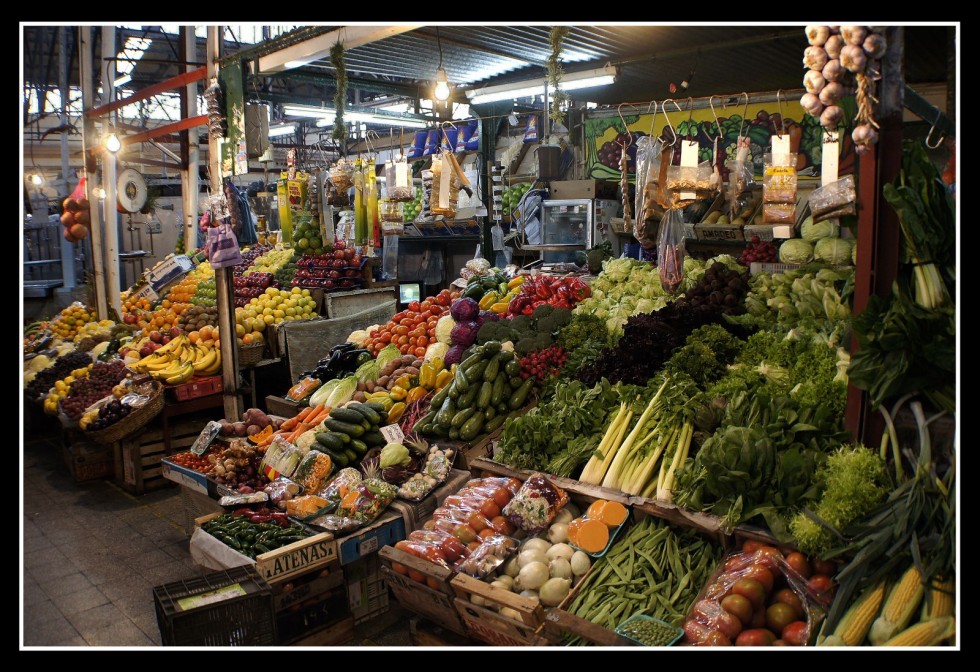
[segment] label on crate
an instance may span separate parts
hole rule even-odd
[[[240,596],[246,596],[247,592],[238,582],[231,585],[201,594],[187,597],[177,600],[176,604],[181,611],[185,611],[220,602]]]
[[[404,434],[398,424],[391,424],[379,428],[387,443],[402,443],[404,439]]]
[[[377,536],[371,538],[364,541],[360,546],[360,553],[362,556],[367,554],[372,553],[378,550],[379,540]]]
[[[221,423],[214,421],[209,421],[198,437],[192,445],[190,451],[197,455],[202,455],[219,434],[221,429]]]
[[[279,549],[271,553],[276,556],[267,560],[261,557],[259,565],[267,581],[272,582],[290,575],[296,574],[314,565],[331,561],[337,556],[336,543],[331,539],[324,539],[289,552],[279,554]]]

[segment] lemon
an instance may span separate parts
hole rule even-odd
[[[273,311],[273,316],[278,319],[281,319],[286,316],[284,310],[278,309],[277,309]]]
[[[274,296],[278,294],[278,290],[274,287],[270,287],[265,290],[265,294],[270,296]]]
[[[236,334],[239,338],[243,336],[247,333],[245,327],[240,323],[236,325]]]
[[[257,317],[258,313],[255,309],[248,309],[246,312],[246,316],[249,318],[253,318]]]
[[[299,294],[304,290],[302,290],[298,287],[293,287],[290,293],[293,294]]]
[[[264,330],[267,323],[271,323],[270,320],[271,318],[268,316],[261,320],[257,319],[254,325],[254,332],[260,332]]]
[[[288,307],[284,312],[284,315],[288,318],[296,315],[297,312],[296,309],[292,307]]]
[[[275,318],[271,313],[266,315],[263,317],[265,324],[272,324],[275,322]],[[258,330],[261,331],[261,329]]]
[[[304,297],[310,297],[311,295],[310,290],[308,289],[302,289],[301,294]]]

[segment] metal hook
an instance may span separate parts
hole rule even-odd
[[[629,137],[629,141],[623,144],[624,148],[632,144],[633,140],[633,137],[627,123],[626,123],[621,111],[623,104],[628,104],[633,105],[630,103],[622,103],[618,106],[617,110],[620,118],[623,123],[624,128],[626,132]]]
[[[785,117],[784,117],[781,105],[781,96],[783,92],[781,88],[777,92],[777,102],[778,112],[780,116],[781,126],[779,131],[777,131],[777,135],[781,140],[786,131],[785,124]]]
[[[693,97],[689,97],[689,111],[688,126],[689,132],[691,127],[691,122],[693,118]],[[692,135],[693,138],[693,132]]]
[[[666,124],[670,128],[673,139],[671,143],[667,146],[673,146],[678,142],[679,138],[670,120],[666,109],[666,105],[668,102],[672,103],[676,107],[678,112],[682,112],[682,110],[678,104],[672,99],[666,99],[662,104],[662,110],[665,117]]]
[[[722,134],[720,124],[715,109],[713,105],[713,99],[716,95],[714,94],[709,97],[709,105],[716,124],[716,129],[718,134],[716,138],[711,138],[710,133],[708,138],[716,141],[722,138]]]
[[[650,129],[649,134],[652,139],[654,136],[654,131],[655,121],[657,113],[657,101],[653,100],[649,104],[647,112],[649,114],[652,110],[652,115]]]
[[[946,133],[941,133],[935,144],[931,144],[930,140],[932,137],[933,133],[936,129],[937,125],[943,114],[941,111],[937,111],[937,116],[930,129],[925,140],[925,145],[930,149],[936,149],[941,146],[945,138]]]
[[[742,133],[744,126],[747,112],[747,108],[749,103],[749,95],[745,92],[739,94],[745,97],[745,103],[743,106],[743,111],[741,117],[739,132],[739,137],[742,137]]]

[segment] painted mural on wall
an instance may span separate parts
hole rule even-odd
[[[806,114],[798,102],[783,101],[782,106],[785,126],[777,102],[751,103],[746,108],[742,105],[716,106],[718,125],[710,108],[670,112],[670,122],[681,139],[696,139],[699,143],[700,161],[712,160],[714,140],[719,134],[720,125],[719,153],[725,160],[734,158],[737,138],[741,132],[751,139],[751,155],[757,177],[763,172],[763,155],[770,151],[770,137],[784,128],[790,136],[791,147],[798,155],[797,168],[801,176],[819,176],[822,146],[822,132],[818,120]],[[622,143],[629,143],[626,150],[629,157],[628,170],[632,173],[635,169],[636,140],[645,135],[656,136],[669,143],[673,138],[663,112],[655,114],[637,114],[597,118],[586,118],[585,123],[586,174],[589,178],[619,180]],[[841,174],[851,172],[846,164],[853,162],[853,148],[848,134],[842,134],[846,138],[842,149]],[[728,179],[723,162],[720,166],[723,178]],[[679,163],[679,151],[675,155],[675,163]],[[678,101],[683,109],[683,101]]]

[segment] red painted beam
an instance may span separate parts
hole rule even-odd
[[[205,66],[194,70],[180,74],[139,90],[129,96],[85,111],[84,116],[97,118],[137,101],[145,99],[186,85],[204,79],[207,73]]]
[[[207,124],[208,120],[208,115],[200,115],[187,119],[183,119],[173,123],[161,126],[139,133],[119,137],[123,146],[153,139],[167,134],[174,133]]]

